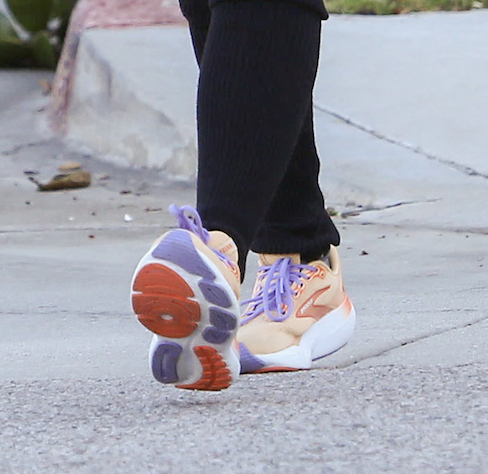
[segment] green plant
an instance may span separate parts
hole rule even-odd
[[[381,15],[396,14],[425,11],[438,11],[442,10],[449,11],[459,11],[488,6],[488,0],[385,0],[327,0],[326,4],[330,13],[362,14]]]
[[[4,0],[8,9],[7,15],[0,11],[0,67],[38,67],[54,69],[58,61],[68,24],[70,15],[75,5],[77,0]]]

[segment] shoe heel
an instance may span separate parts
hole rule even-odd
[[[177,385],[178,388],[194,390],[217,391],[228,388],[232,382],[232,376],[230,371],[221,355],[213,347],[205,346],[196,346],[194,351],[200,362],[203,370],[201,378],[196,383],[185,385]]]
[[[337,351],[346,345],[352,337],[355,329],[356,321],[356,314],[355,309],[348,297],[346,299],[339,308],[333,311],[325,318],[312,326],[310,336],[304,334],[304,339],[308,341],[312,356],[312,362],[321,359]]]
[[[200,249],[187,230],[176,229],[163,236],[162,240],[143,257],[136,271],[132,286],[132,306],[140,323],[154,334],[149,353],[150,368],[155,379],[163,384],[172,384],[185,389],[218,391],[229,387],[239,374],[240,366],[238,356],[230,346],[239,325],[239,306],[230,284],[212,260],[213,253],[207,254],[205,248]]]

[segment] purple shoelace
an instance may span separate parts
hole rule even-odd
[[[303,284],[303,279],[307,280],[311,277],[304,271],[307,270],[313,272],[317,271],[316,267],[304,264],[292,264],[291,257],[286,257],[278,260],[270,266],[263,266],[259,268],[261,284],[257,294],[251,298],[242,302],[243,305],[252,305],[248,311],[244,314],[241,324],[245,324],[264,312],[271,320],[278,322],[283,321],[289,317],[293,309],[293,297],[297,295],[297,291]]]
[[[169,205],[169,210],[177,220],[178,223],[178,227],[189,231],[195,234],[201,238],[203,242],[207,244],[209,240],[209,232],[203,226],[201,218],[197,210],[190,206],[183,206],[180,208],[174,204]]]
[[[179,228],[190,231],[199,237],[206,244],[208,244],[210,237],[209,231],[203,226],[202,220],[197,210],[189,205],[179,207],[174,204],[170,204],[169,210],[177,220]],[[226,264],[235,265],[235,263],[225,254],[211,247],[210,247],[219,258]]]

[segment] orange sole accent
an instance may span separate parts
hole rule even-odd
[[[252,372],[254,373],[258,373],[277,372],[283,372],[303,370],[304,369],[300,369],[288,367],[265,367]]]
[[[203,370],[203,375],[197,382],[187,385],[178,385],[177,388],[195,390],[218,391],[229,387],[232,381],[232,378],[230,372],[221,356],[214,348],[206,346],[198,346],[193,349],[202,364]]]
[[[346,297],[343,303],[344,305],[344,309],[347,314],[347,318],[348,317],[351,315],[352,309],[352,303],[348,296],[346,294]]]
[[[137,315],[140,322],[152,332],[159,335],[171,338],[180,338],[188,336],[194,332],[201,318],[200,308],[197,302],[189,299],[194,296],[193,291],[183,278],[166,266],[158,264],[149,264],[141,269],[134,282],[133,290],[139,292],[131,297],[134,311]]]

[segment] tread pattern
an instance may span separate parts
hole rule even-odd
[[[132,303],[134,311],[137,315],[140,322],[152,332],[161,336],[172,338],[180,338],[187,337],[195,331],[201,318],[200,306],[196,301],[189,299],[194,296],[193,291],[183,278],[170,268],[160,264],[148,264],[140,270],[134,282],[133,289],[136,293],[132,297]]]
[[[207,346],[197,346],[193,349],[199,359],[203,369],[202,377],[195,383],[187,385],[177,385],[178,388],[196,390],[217,391],[228,388],[232,382],[231,374],[222,357],[214,348]]]

